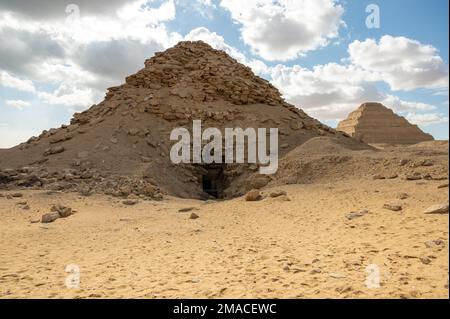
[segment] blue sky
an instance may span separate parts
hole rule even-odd
[[[351,111],[365,101],[379,101],[439,139],[448,139],[448,36],[448,1],[436,0],[357,1],[311,0],[253,0],[244,2],[233,0],[101,0],[95,1],[79,0],[75,11],[66,11],[66,5],[60,1],[14,1],[0,0],[0,137],[0,147],[11,147],[46,129],[67,123],[74,111],[81,111],[102,100],[107,87],[123,83],[124,77],[142,68],[145,59],[183,40],[204,40],[216,48],[224,50],[278,87],[286,99],[327,124],[334,126]],[[371,4],[377,5],[380,13],[380,28],[368,28],[366,7]]]

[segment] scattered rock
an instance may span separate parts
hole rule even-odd
[[[56,147],[47,148],[44,152],[44,156],[48,156],[64,152],[65,150],[66,149],[62,146],[54,146]]]
[[[245,196],[245,200],[248,201],[258,201],[262,199],[262,197],[260,191],[256,190],[250,190]]]
[[[57,212],[61,218],[66,218],[72,215],[73,214],[72,209],[72,208],[64,206],[60,204],[55,204],[57,205],[53,205],[51,209],[52,212]]]
[[[19,198],[23,197],[23,194],[21,193],[13,193],[9,195],[14,198]]]
[[[282,196],[286,196],[287,194],[287,192],[283,190],[276,190],[270,193],[270,197],[274,198]]]
[[[362,217],[370,212],[367,210],[361,210],[363,211],[355,212],[351,212],[346,215],[346,218],[349,220],[351,220]]]
[[[132,206],[137,204],[138,202],[138,200],[129,199],[127,200],[122,201],[122,204],[129,206]]]
[[[388,210],[395,211],[401,211],[402,209],[402,205],[398,203],[387,203],[383,205],[383,208]]]
[[[428,248],[439,250],[445,248],[445,242],[442,240],[438,239],[436,240],[432,240],[425,242],[425,246]]]
[[[447,203],[445,204],[437,204],[430,207],[424,211],[424,214],[448,214],[449,212],[449,204]]]
[[[190,217],[188,218],[192,220],[200,218],[199,215],[198,215],[195,213],[191,213]]]
[[[403,200],[409,198],[409,195],[406,193],[399,193],[398,196],[399,199]]]
[[[60,218],[60,216],[58,212],[51,212],[53,213],[49,213],[42,215],[41,220],[42,223],[51,223]]]
[[[383,180],[387,178],[379,174],[377,174],[372,177],[374,181],[375,180]]]
[[[417,180],[421,180],[422,178],[421,174],[415,173],[417,174],[408,175],[406,176],[406,180],[413,181]]]
[[[438,189],[447,188],[449,187],[449,183],[445,183],[440,185],[439,184]]]
[[[419,258],[422,263],[426,265],[430,264],[431,263],[431,259],[427,257],[421,257]]]

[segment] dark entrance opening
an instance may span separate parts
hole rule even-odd
[[[226,185],[226,180],[224,172],[225,166],[224,164],[207,164],[209,165],[202,165],[206,172],[202,177],[202,183],[203,191],[208,194],[215,198],[220,199],[224,198],[224,190]]]

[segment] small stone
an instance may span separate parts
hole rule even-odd
[[[42,215],[41,220],[42,223],[51,223],[60,218],[60,216],[58,212],[51,212],[53,213],[49,213]]]
[[[58,205],[53,205],[51,209],[52,212],[57,212],[61,218],[65,218],[68,217],[73,214],[72,209],[72,208],[64,206],[60,204],[56,204]]]
[[[331,273],[328,275],[332,278],[337,279],[344,279],[348,277],[342,274],[336,273]]]
[[[440,250],[441,249],[445,248],[445,244],[443,240],[438,239],[436,240],[431,240],[424,243],[427,248],[436,249]]]
[[[409,195],[406,193],[399,193],[398,196],[399,199],[403,200],[409,198]]]
[[[375,175],[371,178],[374,180],[382,180],[386,179],[385,177],[379,174]]]
[[[346,217],[348,220],[352,220],[357,218],[362,217],[370,212],[367,211],[369,210],[361,210],[363,211],[355,212],[351,212],[346,215]]]
[[[449,187],[449,183],[445,183],[440,185],[439,184],[438,189],[447,188]]]
[[[117,138],[112,137],[110,140],[111,143],[115,144],[119,143],[118,142]]]
[[[21,193],[14,193],[10,194],[11,196],[11,197],[15,198],[19,198],[23,197],[23,194]]]
[[[256,190],[250,190],[245,196],[245,200],[248,201],[258,201],[262,199],[262,197],[260,191]]]
[[[57,146],[49,148],[44,151],[44,156],[47,156],[56,154],[61,153],[65,151],[65,148],[62,146]]]
[[[32,224],[38,223],[42,220],[38,219],[31,219],[30,222]]]
[[[388,210],[395,211],[400,211],[402,210],[402,206],[401,204],[393,203],[388,203],[384,204],[383,208]]]
[[[440,204],[434,205],[430,207],[424,211],[424,214],[448,214],[449,212],[449,204],[447,203],[445,204]]]
[[[421,180],[422,178],[423,177],[419,174],[415,174],[411,175],[407,175],[406,177],[406,180],[414,181],[417,180]]]
[[[138,200],[135,200],[130,199],[122,201],[122,204],[129,206],[132,206],[137,204],[138,202]]]
[[[286,196],[287,194],[287,192],[283,190],[278,190],[274,191],[270,193],[270,197],[274,198],[282,196]]]
[[[427,257],[420,257],[420,261],[424,264],[427,265],[431,263],[431,259]]]
[[[322,272],[321,269],[317,268],[313,269],[312,269],[310,273],[313,274],[318,274]]]
[[[192,220],[196,219],[200,218],[198,217],[200,216],[195,213],[191,213],[190,217],[188,218]]]

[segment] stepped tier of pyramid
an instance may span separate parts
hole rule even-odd
[[[364,103],[355,111],[349,114],[349,116],[338,124],[337,130],[344,132],[357,139],[366,143],[371,144],[383,143],[390,144],[414,144],[433,140],[432,136],[423,132],[418,126],[410,123],[403,117],[397,115],[390,109],[379,103]]]
[[[182,197],[206,198],[204,177],[212,174],[216,181],[205,181],[213,183],[220,179],[220,197],[231,197],[239,195],[251,188],[268,184],[271,176],[255,177],[249,181],[249,175],[254,176],[259,166],[252,164],[228,164],[209,172],[207,167],[192,164],[173,164],[169,158],[170,148],[175,142],[170,141],[171,129],[178,127],[184,127],[192,131],[192,120],[202,120],[202,126],[223,129],[228,127],[255,128],[279,128],[280,157],[312,138],[320,136],[330,136],[347,143],[360,144],[344,133],[336,131],[307,116],[303,111],[283,101],[278,90],[267,81],[254,75],[250,68],[240,64],[222,51],[218,51],[201,41],[195,42],[182,42],[146,61],[143,69],[126,79],[125,84],[108,89],[105,100],[81,113],[76,113],[70,123],[57,129],[51,129],[14,148],[2,151],[0,159],[0,187],[30,187],[69,191],[79,191],[85,194],[100,192],[115,196],[130,197],[134,196],[157,199],[166,194]]]

